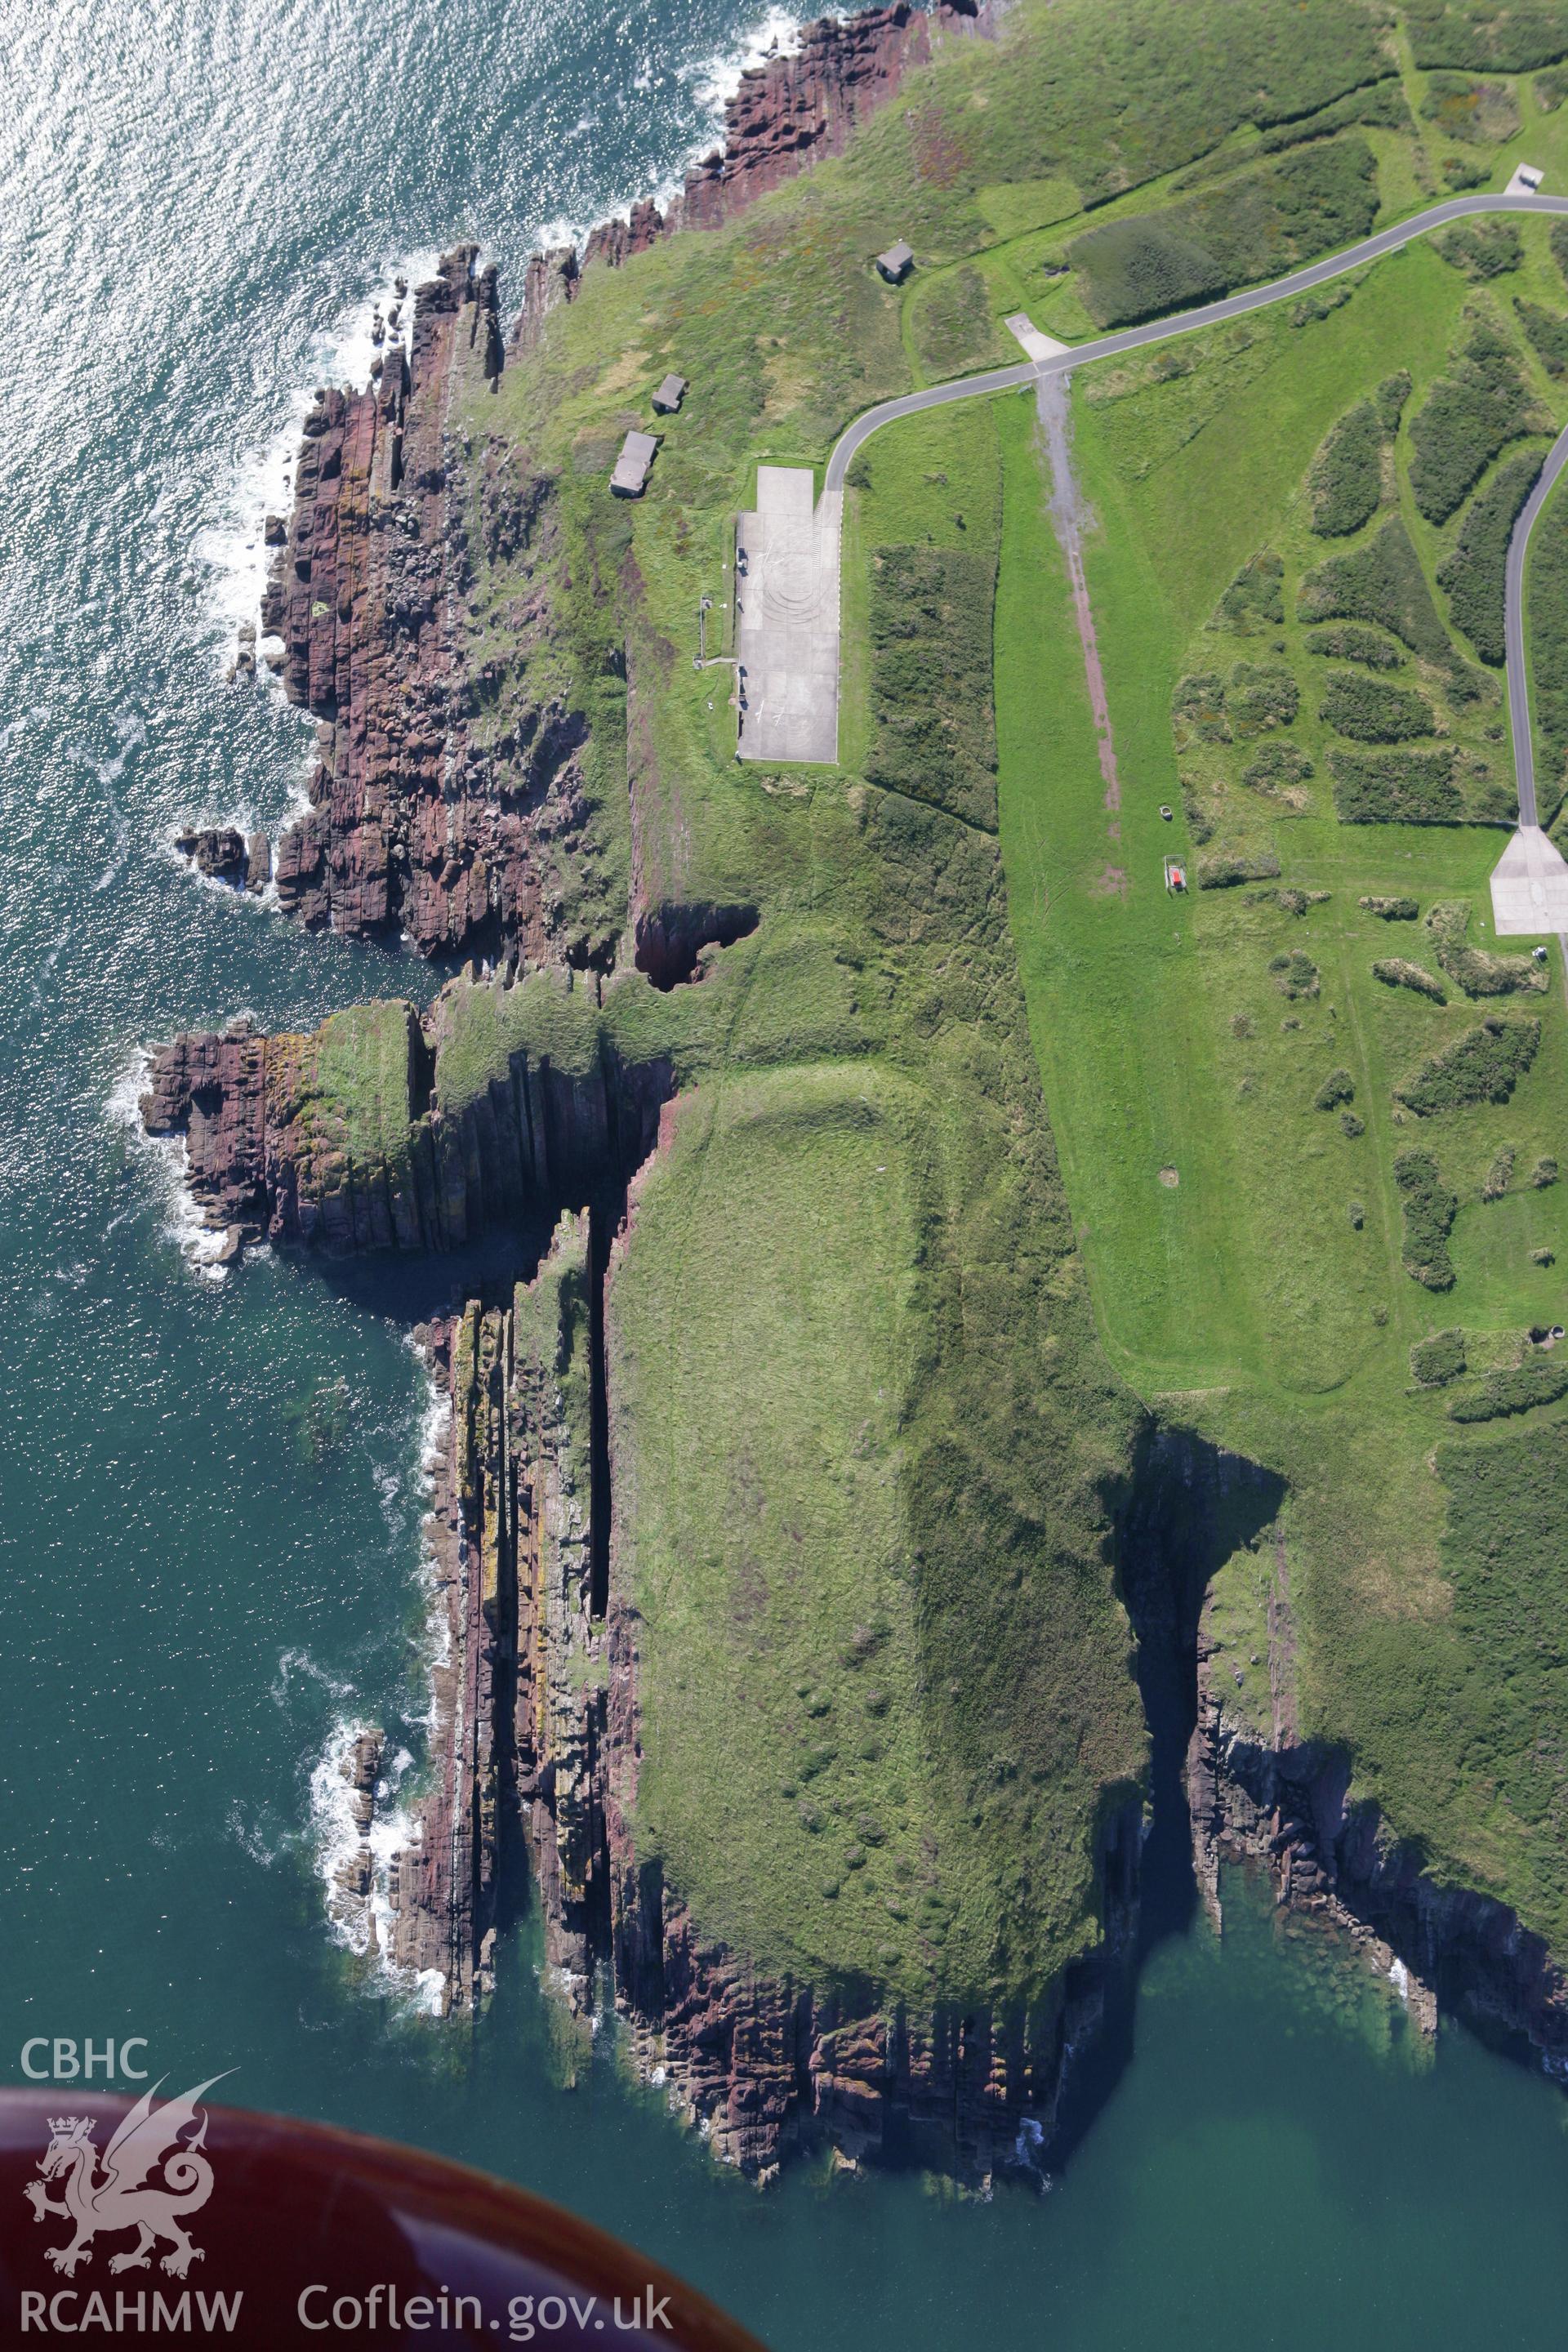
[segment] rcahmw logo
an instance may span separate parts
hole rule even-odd
[[[205,2151],[207,2120],[200,2103],[219,2075],[161,2104],[153,2104],[161,2081],[147,2090],[119,2123],[101,2153],[93,2142],[98,2120],[88,2115],[53,2117],[37,2178],[24,2189],[37,2223],[68,2222],[70,2237],[44,2250],[47,2262],[68,2277],[93,2258],[96,2238],[135,2232],[135,2243],[109,2257],[110,2273],[150,2268],[154,2250],[166,2246],[159,2266],[180,2280],[204,2254],[189,2235],[184,2222],[207,2202],[214,2186],[213,2165]],[[52,2295],[25,2291],[21,2297],[22,2332],[148,2326],[159,2327],[188,2326],[191,2297],[115,2294],[113,2318],[105,2295],[65,2291]],[[204,2326],[233,2326],[242,2298],[239,2294],[195,2296]]]

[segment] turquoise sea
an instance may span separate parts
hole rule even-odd
[[[0,1325],[5,1332],[0,1493],[5,1696],[0,1752],[0,2079],[17,2080],[26,2037],[146,2036],[153,2070],[187,2083],[234,2068],[226,2094],[450,2151],[561,2198],[686,2273],[784,2352],[952,2352],[977,2343],[1126,2352],[1224,2344],[1347,2351],[1561,2344],[1568,2213],[1568,2102],[1546,2082],[1450,2029],[1432,2063],[1414,2046],[1394,1996],[1315,1944],[1282,1941],[1265,1897],[1235,1885],[1225,1944],[1189,1920],[1173,1857],[1155,1863],[1152,1941],[1125,2066],[1051,2188],[963,2201],[907,2176],[838,2180],[799,2168],[769,2197],[743,2190],[620,2073],[608,2029],[574,2091],[563,2090],[526,1927],[509,1947],[499,1999],[473,2037],[432,2026],[363,1979],[328,1929],[320,1873],[332,1826],[311,1787],[338,1726],[372,1715],[417,1752],[421,1377],[403,1332],[431,1295],[258,1262],[219,1278],[182,1237],[174,1167],[132,1131],[137,1044],[244,1008],[278,1028],[375,992],[427,992],[432,976],[381,952],[306,939],[177,868],[166,845],[182,816],[278,823],[303,773],[306,732],[273,695],[223,686],[221,673],[302,395],[361,349],[373,292],[461,236],[498,257],[510,299],[542,228],[577,228],[671,175],[710,131],[723,78],[764,28],[734,0],[583,9],[561,0],[248,0],[4,3],[0,195]]]

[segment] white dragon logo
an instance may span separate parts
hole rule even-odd
[[[55,2215],[73,2221],[76,2234],[69,2244],[45,2249],[47,2261],[68,2276],[90,2255],[94,2235],[136,2229],[140,2234],[134,2248],[110,2258],[110,2273],[148,2266],[154,2244],[167,2240],[173,2250],[161,2260],[163,2271],[184,2278],[192,2262],[204,2258],[180,2222],[205,2203],[215,2184],[212,2165],[204,2152],[206,2117],[190,2142],[181,2145],[177,2136],[196,2120],[201,2098],[220,2075],[153,2110],[154,2083],[124,2117],[102,2154],[102,2174],[98,2173],[100,2153],[91,2141],[97,2120],[89,2116],[50,2118],[51,2137],[39,2165],[39,2176],[24,2188],[37,2221]],[[50,2200],[44,2184],[63,2178],[63,2201]],[[163,2180],[149,2184],[148,2175],[163,2162]]]

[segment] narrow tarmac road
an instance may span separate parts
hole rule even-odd
[[[1538,822],[1533,768],[1533,748],[1529,709],[1529,685],[1524,637],[1523,602],[1525,565],[1530,534],[1568,457],[1568,431],[1566,427],[1548,452],[1539,478],[1514,526],[1508,551],[1505,579],[1505,648],[1510,718],[1514,745],[1520,824],[1534,826]]]
[[[848,426],[832,450],[825,477],[824,494],[842,492],[848,467],[864,443],[883,425],[963,399],[991,395],[1224,322],[1310,290],[1453,221],[1478,215],[1515,214],[1568,217],[1568,198],[1538,194],[1484,194],[1452,198],[1271,283],[1032,360],[901,395],[872,406]],[[1554,444],[1510,539],[1506,571],[1505,606],[1506,667],[1521,824],[1537,824],[1522,613],[1524,563],[1530,532],[1568,457],[1567,427]]]

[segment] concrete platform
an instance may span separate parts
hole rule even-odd
[[[812,469],[762,466],[758,470],[757,509],[739,517],[736,573],[737,652],[741,668],[740,756],[744,760],[833,764],[837,761],[839,634],[839,551],[843,497],[827,493],[815,505]]]
[[[1521,825],[1516,830],[1489,879],[1495,928],[1500,936],[1542,936],[1568,932],[1568,863],[1539,825]]]
[[[1029,357],[1036,360],[1056,356],[1068,350],[1069,346],[1037,331],[1026,312],[1007,315],[1004,322]]]

